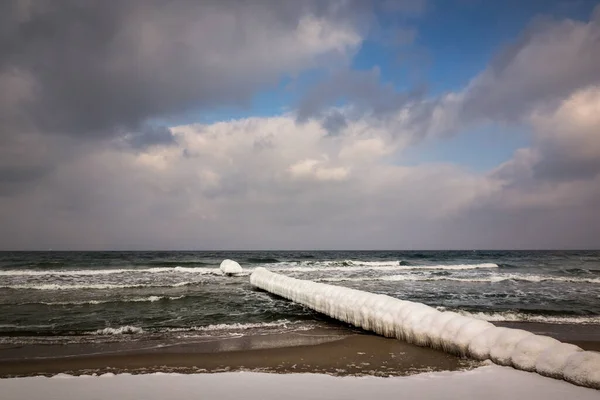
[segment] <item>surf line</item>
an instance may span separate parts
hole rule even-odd
[[[383,336],[395,338],[420,346],[427,346],[461,356],[481,360],[491,359],[494,363],[558,379],[562,379],[577,385],[600,389],[600,353],[584,350],[577,346],[561,342],[548,336],[536,335],[525,330],[497,327],[489,322],[451,312],[441,311],[421,303],[401,300],[384,295],[375,294],[354,289],[292,278],[269,271],[263,267],[255,269],[250,278],[251,284],[258,288],[308,307],[331,317]]]

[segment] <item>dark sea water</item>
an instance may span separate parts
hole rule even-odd
[[[112,342],[163,338],[182,339],[221,335],[242,335],[247,333],[300,330],[336,324],[317,313],[253,288],[248,281],[253,269],[260,267],[298,278],[345,286],[428,304],[442,309],[456,311],[491,321],[527,321],[600,326],[600,251],[386,251],[350,252],[338,251],[260,252],[0,252],[0,345],[53,343]],[[225,257],[238,261],[246,271],[239,276],[231,277],[221,275],[219,264]]]

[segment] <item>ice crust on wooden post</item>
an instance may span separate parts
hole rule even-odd
[[[224,274],[229,275],[238,274],[243,272],[243,270],[239,263],[235,261],[228,259],[226,259],[222,261],[220,265],[220,269]]]

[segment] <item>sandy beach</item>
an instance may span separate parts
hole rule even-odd
[[[96,373],[124,373],[178,372],[183,373],[237,371],[243,370],[282,373],[307,372],[346,375],[400,376],[429,371],[444,371],[470,368],[479,364],[435,350],[414,346],[397,340],[349,330],[315,330],[287,334],[248,336],[233,338],[209,338],[205,341],[181,345],[174,344],[146,349],[104,345],[101,349],[90,345],[49,346],[52,348],[28,347],[0,351],[0,377],[47,375],[66,373],[74,375]],[[53,355],[39,359],[40,350]]]

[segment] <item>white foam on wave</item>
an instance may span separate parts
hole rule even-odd
[[[508,311],[504,312],[470,312],[459,310],[455,311],[462,315],[490,322],[533,322],[544,323],[567,324],[589,324],[591,325],[600,324],[600,316],[568,316],[546,315],[541,315],[529,314],[521,312]]]
[[[320,281],[331,282],[356,281],[356,282],[365,281],[387,281],[391,282],[402,281],[449,281],[471,283],[495,283],[507,281],[520,281],[537,283],[546,282],[584,283],[591,283],[593,284],[600,283],[600,278],[576,278],[553,276],[545,275],[547,276],[520,274],[499,274],[497,275],[463,278],[464,277],[441,276],[426,276],[404,275],[393,275],[373,277],[333,277],[321,278]]]
[[[564,351],[562,356],[557,361],[554,350],[557,346],[553,341],[544,339],[532,342],[533,337],[546,338],[526,331],[495,326],[488,322],[451,312],[443,312],[420,303],[400,300],[389,296],[370,293],[354,289],[287,277],[259,267],[251,276],[251,284],[259,288],[306,306],[331,317],[377,333],[389,337],[393,337],[421,346],[428,346],[456,354],[464,355],[479,359],[489,359],[498,364],[516,367],[536,365],[535,372],[561,378],[576,384],[600,389],[600,353],[586,352],[575,346]]]
[[[268,322],[248,323],[213,324],[205,326],[195,326],[179,328],[167,328],[165,332],[182,332],[191,331],[198,332],[237,331],[253,329],[276,328],[287,328],[296,326],[300,328],[310,329],[311,325],[303,325],[301,328],[299,322],[292,322],[288,320],[279,320],[277,321]]]
[[[175,267],[136,268],[116,269],[101,269],[79,270],[0,270],[0,276],[84,276],[107,275],[133,273],[169,273],[173,272],[178,273],[185,273],[205,275],[222,275],[222,272],[216,268],[198,268],[177,266]]]
[[[110,327],[104,328],[90,333],[88,334],[95,335],[105,335],[103,336],[111,335],[134,334],[139,334],[144,332],[143,328],[132,326],[123,326],[115,328]]]
[[[0,324],[0,329],[7,329],[30,330],[49,328],[52,328],[56,326],[53,324],[46,324],[28,325],[6,324]]]
[[[186,296],[158,296],[154,295],[152,296],[135,298],[123,299],[98,300],[76,301],[52,302],[26,303],[24,304],[41,304],[51,306],[76,305],[94,305],[111,303],[130,302],[157,302],[163,300],[178,300],[183,298]]]
[[[400,265],[400,261],[370,261],[350,260],[345,260],[344,263],[352,265],[363,266],[398,266]]]
[[[487,269],[498,268],[498,265],[493,263],[473,264],[426,265],[401,265],[399,261],[356,261],[348,260],[343,262],[333,261],[319,262],[318,264],[304,265],[292,265],[285,263],[279,264],[272,264],[268,270],[286,272],[295,272],[356,271],[374,270],[381,271],[408,271],[431,270],[464,270]]]
[[[107,284],[74,284],[70,285],[58,284],[30,284],[4,285],[0,286],[0,289],[27,290],[80,290],[84,289],[97,290],[122,289],[133,288],[145,288],[168,287],[174,288],[204,283],[201,281],[185,281],[172,284]]]

